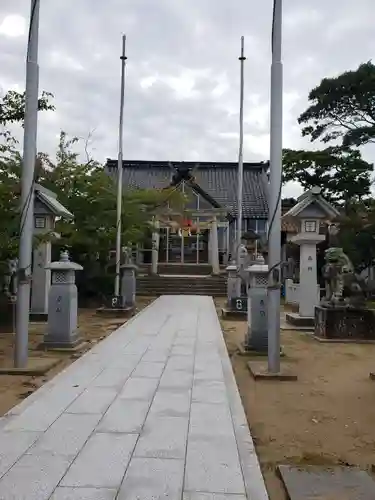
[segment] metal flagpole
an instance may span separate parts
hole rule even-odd
[[[37,149],[37,123],[38,101],[38,81],[39,77],[38,56],[39,12],[40,4],[39,0],[31,0],[31,10],[26,65],[26,83],[25,104],[24,137],[23,156],[21,180],[21,214],[19,248],[18,281],[18,286],[16,310],[16,328],[14,358],[14,365],[17,369],[26,367],[28,360],[28,339],[30,296],[30,288],[32,257],[32,244],[34,224],[34,174]]]
[[[243,115],[244,93],[244,61],[247,59],[244,55],[244,38],[242,35],[241,40],[241,56],[239,57],[241,70],[240,77],[240,114],[239,118],[240,124],[239,145],[238,166],[238,182],[237,205],[237,223],[236,246],[236,261],[238,267],[240,264],[240,250],[242,235],[242,217],[243,209],[242,211],[243,199]],[[237,279],[237,297],[241,297],[241,280]]]
[[[121,85],[119,132],[118,170],[117,183],[117,222],[116,245],[116,271],[114,291],[115,298],[120,295],[120,277],[121,255],[121,225],[122,203],[122,191],[123,161],[123,120],[124,102],[125,80],[126,52],[126,36],[123,34],[122,41],[122,54],[120,58],[121,60]]]
[[[269,206],[268,232],[268,257],[269,273],[268,296],[268,372],[277,374],[280,370],[280,285],[281,243],[281,200],[282,178],[282,135],[283,113],[283,70],[281,58],[282,32],[282,0],[274,0],[273,10],[272,43],[271,90],[270,143],[270,177],[268,202]]]

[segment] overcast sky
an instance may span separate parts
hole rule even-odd
[[[238,153],[239,75],[240,36],[245,36],[245,160],[255,161],[269,158],[269,91],[272,0],[41,0],[40,19],[40,89],[54,93],[56,111],[40,114],[38,137],[38,150],[53,153],[61,128],[71,135],[86,137],[92,131],[91,151],[97,160],[117,156],[120,71],[121,34],[127,34],[127,61],[124,136],[124,155],[125,159],[236,161]],[[284,148],[312,147],[306,139],[302,139],[296,119],[306,107],[308,93],[323,77],[336,75],[372,58],[375,53],[375,0],[284,0],[283,52],[284,70]],[[0,89],[3,94],[9,89],[24,90],[26,36],[31,0],[0,0]],[[298,190],[292,183],[285,191],[284,196],[296,195]]]

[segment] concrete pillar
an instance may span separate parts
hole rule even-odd
[[[219,274],[220,272],[219,258],[218,237],[218,233],[217,218],[215,215],[211,224],[210,234],[211,238],[211,256],[212,274]]]
[[[43,320],[47,320],[48,310],[48,300],[51,283],[51,272],[49,268],[51,261],[51,243],[48,241],[44,241],[33,250],[32,292],[31,295],[31,315],[34,319]],[[54,216],[50,215],[36,215],[34,218],[34,234],[39,235],[45,234],[53,230],[54,226]]]
[[[77,318],[78,314],[78,299],[77,288],[75,284],[75,272],[84,269],[80,265],[70,261],[68,252],[64,250],[61,254],[60,261],[51,263],[48,267],[52,273],[52,282],[49,294],[47,331],[44,340],[44,346],[52,348],[71,348],[77,345],[81,340],[79,335]]]
[[[155,275],[158,274],[158,268],[159,248],[159,241],[160,237],[159,232],[160,224],[158,220],[155,220],[154,223],[152,237],[152,260],[151,273]]]
[[[135,307],[136,299],[136,272],[138,268],[136,265],[130,263],[122,266],[121,292],[122,300],[122,308],[128,309]]]

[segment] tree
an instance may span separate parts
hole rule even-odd
[[[361,200],[370,194],[371,180],[371,174],[373,170],[373,165],[363,160],[359,151],[354,149],[338,147],[328,147],[322,151],[283,150],[283,167],[284,183],[293,180],[299,182],[305,190],[317,186],[321,187],[324,196],[330,201],[343,206],[347,209],[351,204]]]
[[[68,208],[74,215],[74,221],[59,221],[58,228],[62,235],[62,244],[73,248],[77,257],[80,252],[82,257],[97,260],[97,254],[102,259],[108,259],[108,252],[115,247],[116,233],[116,183],[105,172],[100,164],[90,159],[85,163],[80,163],[78,156],[73,150],[73,146],[78,142],[78,138],[68,139],[63,131],[60,137],[55,163],[47,155],[41,155],[41,167],[38,173],[38,182],[57,193],[60,202]],[[179,200],[178,196],[170,190],[144,190],[138,189],[123,192],[122,209],[122,244],[136,243],[142,240],[149,225],[153,210],[169,201],[178,204]]]
[[[106,173],[100,164],[91,159],[84,163],[80,162],[78,154],[74,152],[74,146],[79,140],[75,138],[69,139],[63,131],[60,136],[55,160],[44,154],[38,154],[35,172],[35,181],[56,193],[60,202],[74,215],[74,221],[58,220],[55,231],[61,234],[61,238],[54,241],[54,249],[68,248],[73,260],[83,265],[84,270],[77,278],[83,295],[97,295],[98,289],[105,294],[111,293],[113,282],[115,261],[110,258],[110,252],[114,250],[116,238],[116,182]],[[5,265],[7,259],[17,257],[19,234],[19,185],[21,158],[16,150],[0,159],[0,261]],[[141,242],[147,234],[154,211],[168,202],[175,208],[182,207],[185,199],[178,191],[172,189],[156,190],[146,190],[136,189],[123,192],[121,228],[122,226],[122,246]],[[58,258],[58,250],[54,257]]]
[[[6,126],[10,123],[23,123],[25,112],[25,92],[21,93],[14,91],[8,91],[0,100],[0,125]],[[50,103],[50,99],[53,98],[53,94],[43,91],[41,96],[38,101],[38,111],[44,111],[53,110],[56,108]]]
[[[374,265],[375,259],[375,209],[374,200],[364,203],[359,203],[352,207],[347,215],[340,222],[340,228],[339,237],[340,243],[352,262],[357,271],[361,271],[369,267]]]
[[[8,124],[17,122],[23,124],[25,109],[25,93],[21,93],[14,91],[9,91],[0,100],[0,124],[3,128],[0,132],[0,267],[3,268],[7,260],[16,256],[17,252],[19,234],[19,218],[20,214],[19,209],[21,158],[20,154],[17,149],[17,142],[8,129]],[[53,94],[43,91],[41,97],[38,102],[38,111],[53,110],[54,106],[50,102]]]
[[[318,139],[326,143],[335,140],[341,140],[343,146],[359,146],[375,141],[375,66],[370,61],[360,65],[356,71],[348,71],[336,77],[323,79],[320,84],[309,93],[308,99],[311,104],[305,112],[299,117],[298,123],[306,125],[302,131],[302,136],[309,136],[312,142]]]
[[[0,153],[0,275],[2,274],[4,265],[8,259],[16,256],[18,244],[17,237],[19,222],[19,215],[18,208],[20,189],[19,185],[20,165],[20,160],[18,154],[10,148],[7,157]]]
[[[86,146],[87,161],[83,164],[74,150],[74,145],[78,142],[77,138],[69,139],[63,131],[60,136],[55,160],[42,153],[38,154],[35,171],[35,181],[57,193],[60,202],[74,214],[74,221],[57,221],[56,231],[62,234],[62,238],[55,242],[55,247],[68,247],[74,259],[84,265],[86,277],[105,271],[108,267],[109,252],[114,249],[116,237],[116,186],[114,180],[107,175],[101,165],[90,158]],[[17,142],[6,127],[13,122],[22,123],[24,119],[25,103],[25,95],[10,90],[0,101],[0,124],[5,128],[0,134],[0,264],[3,273],[8,259],[16,257],[18,252],[20,213],[19,207],[21,166],[22,159],[17,147]],[[181,206],[183,199],[180,194],[170,189],[163,190],[131,190],[123,193],[122,214],[122,242],[124,246],[130,243],[137,243],[143,239],[148,230],[153,211],[169,202],[174,207]],[[50,103],[51,94],[44,91],[39,101],[39,110],[53,110],[54,106]]]

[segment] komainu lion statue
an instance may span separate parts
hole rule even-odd
[[[326,250],[325,255],[325,264],[322,271],[325,282],[325,295],[320,304],[326,307],[361,307],[365,306],[366,298],[365,292],[366,288],[365,282],[355,273],[354,268],[348,256],[344,253],[342,248],[337,247],[333,247]]]

